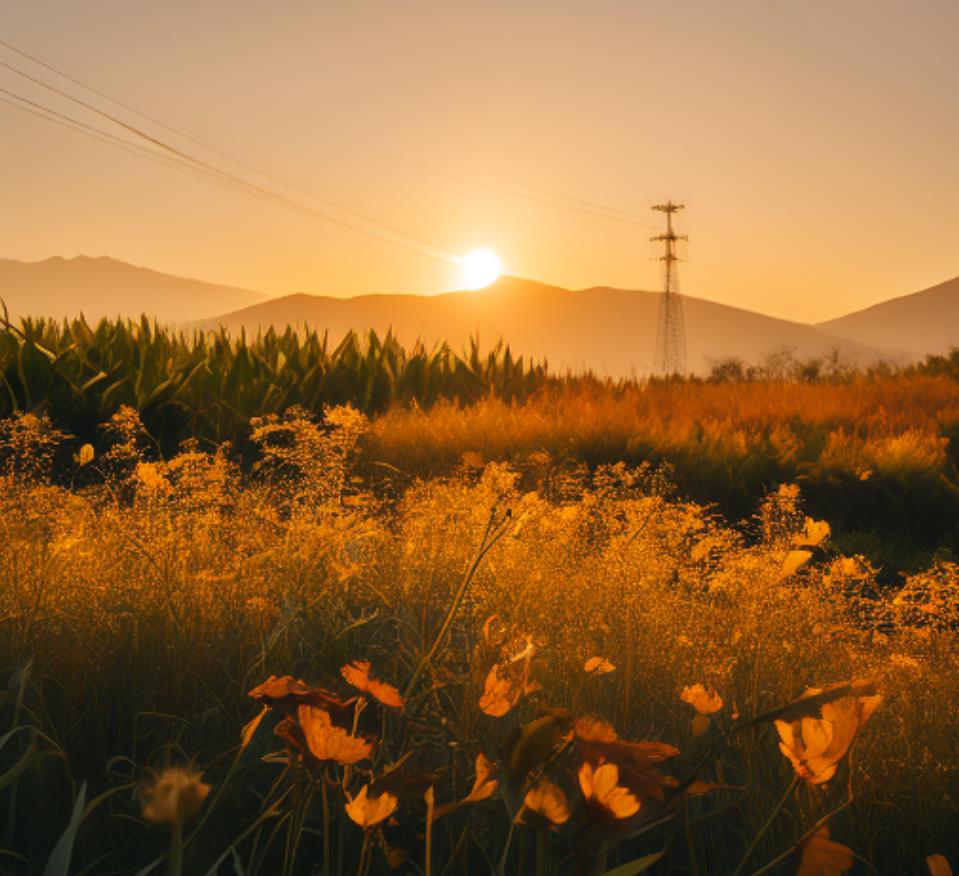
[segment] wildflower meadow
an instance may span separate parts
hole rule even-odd
[[[5,672],[0,718],[0,871],[12,874],[576,874],[947,873],[958,859],[959,789],[959,566],[942,557],[889,586],[866,556],[838,549],[828,519],[809,514],[801,487],[789,482],[770,488],[753,514],[737,521],[682,496],[665,466],[618,463],[584,469],[543,463],[533,472],[468,456],[443,474],[384,482],[365,461],[380,426],[352,407],[336,407],[318,418],[299,408],[251,421],[255,463],[245,468],[231,445],[190,442],[165,457],[133,408],[121,408],[106,425],[97,444],[78,443],[42,415],[22,414],[3,423],[0,655]]]

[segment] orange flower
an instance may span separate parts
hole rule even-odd
[[[578,719],[573,723],[573,734],[579,745],[582,759],[595,766],[608,762],[616,763],[630,791],[640,799],[663,800],[671,781],[658,769],[657,765],[678,756],[680,751],[670,744],[654,741],[636,741],[620,740],[615,730],[608,722],[598,718],[587,717]]]
[[[680,695],[682,700],[695,708],[700,715],[710,715],[722,709],[724,704],[723,700],[719,694],[713,690],[705,688],[701,683],[684,687]]]
[[[603,819],[616,821],[630,818],[640,810],[640,801],[625,787],[619,785],[619,767],[611,763],[605,763],[595,768],[588,762],[584,762],[581,766],[578,774],[580,786],[588,806]]]
[[[584,671],[589,674],[601,675],[611,673],[617,668],[612,662],[605,658],[599,656],[595,656],[586,660],[584,666]]]
[[[523,697],[534,691],[539,689],[539,685],[529,680],[530,670],[530,662],[534,652],[531,641],[525,649],[509,660],[494,665],[488,674],[484,684],[484,691],[479,702],[480,710],[493,717],[501,717],[515,707]]]
[[[331,692],[322,688],[310,685],[301,680],[288,675],[280,676],[271,675],[267,680],[249,691],[248,696],[256,700],[285,711],[291,711],[300,704],[310,705],[333,712],[351,712],[354,700],[342,700]]]
[[[341,667],[341,673],[347,682],[358,689],[369,694],[385,705],[401,709],[404,705],[404,699],[397,689],[390,684],[374,679],[370,675],[371,665],[369,661],[356,660]]]
[[[927,867],[931,876],[953,876],[953,871],[947,859],[942,854],[933,854],[926,858]]]
[[[435,806],[433,813],[433,819],[435,820],[464,805],[480,802],[489,798],[498,789],[498,780],[494,777],[498,767],[483,754],[479,753],[476,758],[475,769],[476,774],[472,788],[468,795],[461,800]]]
[[[263,719],[269,710],[268,706],[264,705],[258,715],[245,724],[241,731],[241,749],[247,748],[252,740]]]
[[[140,797],[143,808],[143,817],[150,822],[174,825],[189,821],[196,817],[212,786],[201,781],[203,773],[180,767],[170,767],[163,770],[151,783],[141,788]]]
[[[803,843],[797,876],[840,876],[852,868],[854,861],[854,853],[848,846],[832,841],[829,834],[828,827],[824,824]]]
[[[824,521],[817,521],[807,516],[805,519],[803,532],[794,536],[793,542],[799,546],[817,546],[830,536],[831,532],[831,528],[828,522]]]
[[[570,809],[565,793],[555,784],[544,778],[539,780],[526,794],[524,800],[525,809],[537,814],[554,826],[563,825],[570,817]]]
[[[333,725],[329,713],[313,706],[299,705],[297,712],[298,723],[302,733],[305,744],[310,754],[319,761],[334,761],[342,765],[352,764],[369,757],[372,751],[372,743],[364,739],[352,736],[347,731]]]
[[[461,801],[463,804],[479,802],[488,798],[497,790],[498,780],[494,777],[497,768],[495,763],[491,762],[484,754],[480,753],[476,757],[475,768],[476,775],[473,786],[469,794]]]
[[[374,797],[368,797],[369,785],[364,785],[359,794],[345,805],[345,809],[350,819],[363,828],[368,829],[382,822],[395,812],[398,804],[398,798],[387,792]]]
[[[804,715],[792,721],[776,720],[775,724],[781,740],[780,749],[790,760],[797,774],[811,784],[816,785],[826,783],[835,775],[839,763],[848,751],[858,733],[882,700],[881,695],[869,696],[845,696],[823,704],[819,709],[820,718]],[[803,697],[811,697],[821,692],[817,689],[808,689]]]

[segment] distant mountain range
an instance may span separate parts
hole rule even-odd
[[[268,300],[268,296],[258,292],[178,277],[109,258],[81,256],[69,259],[54,257],[38,262],[26,262],[0,258],[0,297],[12,315],[50,316],[59,318],[84,314],[89,321],[98,321],[101,317],[137,316],[145,312],[164,323],[186,323]]]
[[[0,295],[13,315],[75,316],[82,311],[90,321],[105,316],[138,316],[144,312],[164,323],[200,328],[227,327],[230,331],[309,326],[328,333],[334,343],[350,330],[393,331],[403,343],[447,341],[458,350],[477,334],[484,349],[503,338],[515,353],[549,361],[552,370],[589,370],[615,376],[649,374],[653,360],[660,293],[599,287],[575,291],[506,275],[487,289],[428,296],[409,294],[366,295],[349,298],[300,294],[272,298],[257,292],[172,276],[106,258],[81,257],[70,259],[55,258],[33,264],[0,259]],[[689,369],[703,374],[715,362],[734,356],[751,363],[786,349],[800,359],[837,353],[847,361],[865,365],[883,358],[903,363],[959,345],[959,282],[959,277],[927,290],[890,301],[815,326],[791,321],[684,295]]]
[[[892,350],[911,351],[915,354],[946,353],[953,347],[959,347],[959,276],[921,291],[891,299],[845,316],[818,324],[817,328],[828,333],[854,339],[864,344]]]
[[[653,363],[660,293],[600,287],[576,291],[507,276],[479,291],[448,293],[430,297],[411,295],[370,295],[345,299],[325,296],[292,295],[247,307],[201,323],[204,328],[223,327],[253,331],[266,326],[306,325],[326,329],[335,340],[352,328],[372,328],[382,333],[391,328],[403,342],[448,340],[455,346],[476,335],[484,346],[504,338],[514,352],[548,360],[553,369],[581,371],[587,369],[616,376],[649,373]],[[761,315],[748,311],[688,296],[684,298],[688,364],[697,372],[707,371],[711,363],[734,355],[750,363],[786,347],[802,358],[828,354],[836,348],[845,359],[860,361],[879,358],[879,352],[828,334],[811,326]]]

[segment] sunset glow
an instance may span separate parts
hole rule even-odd
[[[487,248],[478,248],[469,252],[461,261],[461,266],[463,281],[466,288],[473,290],[484,288],[490,285],[499,278],[503,270],[503,265],[498,255],[493,251]]]

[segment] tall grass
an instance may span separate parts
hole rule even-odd
[[[923,366],[900,372],[882,368],[860,375],[834,365],[825,370],[779,357],[768,368],[739,370],[718,366],[712,379],[644,382],[603,380],[591,375],[550,375],[545,365],[518,358],[502,345],[483,355],[476,344],[460,355],[447,346],[403,348],[393,337],[347,335],[335,348],[317,332],[267,332],[251,340],[222,332],[185,334],[163,329],[146,321],[28,321],[0,324],[0,418],[26,413],[47,414],[55,427],[73,436],[72,451],[89,442],[101,456],[112,439],[108,421],[125,406],[138,411],[159,457],[173,455],[190,438],[209,449],[230,440],[246,467],[257,458],[251,420],[299,406],[316,415],[327,406],[348,403],[377,420],[363,447],[364,474],[381,485],[400,489],[412,478],[449,474],[464,459],[509,462],[527,475],[538,470],[625,463],[669,464],[680,493],[736,519],[754,513],[764,492],[785,481],[801,482],[811,510],[832,520],[836,539],[849,551],[866,553],[889,578],[959,554],[959,389],[955,357],[931,357]],[[58,467],[62,484],[74,476],[69,452]]]
[[[892,570],[920,568],[940,553],[955,556],[959,545],[959,386],[948,378],[918,376],[859,378],[837,383],[759,382],[728,384],[689,382],[601,388],[571,385],[542,392],[521,405],[488,398],[467,407],[441,402],[428,411],[395,408],[375,419],[363,453],[371,468],[384,463],[411,476],[436,476],[452,471],[462,460],[511,462],[532,482],[551,471],[616,463],[670,465],[672,478],[683,496],[714,505],[729,518],[754,514],[763,493],[788,480],[800,483],[812,511],[833,521],[836,538],[852,552],[866,552],[875,562]]]
[[[109,447],[77,458],[74,488],[50,483],[47,465],[64,439],[41,420],[21,419],[4,430],[18,451],[7,455],[0,498],[0,663],[12,668],[0,715],[0,817],[5,873],[39,872],[68,823],[75,825],[72,872],[132,873],[149,865],[187,873],[388,872],[388,856],[408,873],[594,873],[650,855],[650,872],[753,873],[786,856],[826,818],[834,840],[854,849],[865,872],[918,873],[933,852],[957,859],[959,683],[957,566],[937,562],[893,591],[880,591],[867,561],[842,554],[804,514],[802,492],[788,487],[769,492],[756,517],[735,528],[706,507],[672,497],[663,470],[620,465],[584,471],[541,469],[526,486],[515,468],[469,460],[447,475],[417,480],[398,493],[378,495],[355,466],[368,424],[356,411],[338,410],[320,425],[298,412],[255,423],[259,466],[244,474],[224,448],[209,452],[193,447],[162,461],[131,410],[114,419]],[[283,697],[241,741],[240,729],[260,708],[246,694],[271,675],[293,675],[345,699],[351,692],[339,669],[355,659],[371,661],[371,673],[407,696],[400,710],[368,693],[343,730],[375,741],[372,760],[354,765],[315,764],[301,747],[301,716],[284,717]],[[771,722],[747,720],[795,700],[805,689],[863,677],[874,679],[883,701],[828,784],[797,782]],[[590,747],[568,726],[586,715],[610,721],[622,738],[674,746],[637,778],[621,763],[620,778],[641,804],[638,815],[606,822],[576,782]],[[168,765],[191,764],[213,788],[193,820],[171,830],[152,822],[137,790]],[[365,830],[356,823],[362,786],[371,797],[396,796],[392,818]],[[429,815],[469,796],[482,752],[499,783],[486,799],[456,806],[432,823]],[[547,779],[560,789],[570,815],[534,818],[532,791]],[[683,690],[699,683],[719,697],[721,706],[704,720]],[[506,713],[482,707],[499,672],[510,681]],[[722,786],[696,797],[680,790],[693,778]],[[584,671],[591,657],[604,657],[603,671]]]

